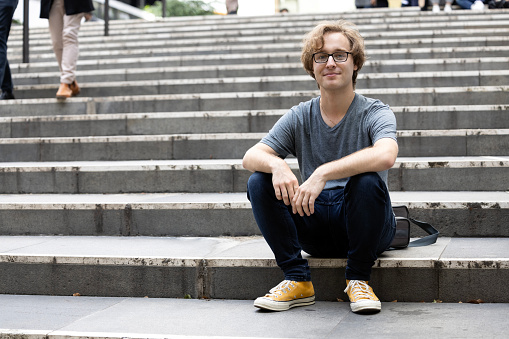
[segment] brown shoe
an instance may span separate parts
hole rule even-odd
[[[64,99],[68,98],[72,96],[72,91],[69,84],[61,83],[59,88],[56,94],[56,98],[66,100]]]
[[[78,85],[76,80],[74,80],[72,84],[69,85],[70,88],[72,92],[72,96],[75,96],[79,94],[80,92],[80,87]]]

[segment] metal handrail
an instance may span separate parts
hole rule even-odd
[[[105,0],[104,5],[104,10],[105,8],[104,15],[104,34],[105,36],[109,36],[109,0]]]
[[[23,27],[23,63],[29,63],[29,7],[29,0],[24,0]]]

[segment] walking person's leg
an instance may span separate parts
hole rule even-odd
[[[81,13],[73,15],[64,15],[62,36],[63,44],[63,49],[61,65],[62,73],[61,78],[61,82],[71,84],[75,81],[76,76],[75,75],[79,53],[79,45],[78,36],[81,23],[85,13]]]
[[[73,15],[65,15],[64,0],[54,0],[49,16],[49,25],[53,48],[59,67],[61,73],[60,80],[60,86],[57,92],[57,98],[64,99],[79,94],[80,90],[75,80],[75,73],[79,53],[78,40],[78,33],[84,13]]]
[[[18,3],[18,0],[0,1],[0,80],[2,92],[1,97],[3,99],[14,99],[13,90],[13,83],[9,63],[7,57],[7,43],[10,31],[13,15]]]
[[[62,69],[61,65],[62,63],[63,45],[63,32],[65,11],[64,4],[64,0],[54,0],[49,14],[49,19],[48,21],[53,50],[61,73]]]

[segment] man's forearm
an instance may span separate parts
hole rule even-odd
[[[297,178],[288,165],[283,159],[279,157],[275,151],[267,145],[259,143],[247,151],[243,160],[243,167],[253,172],[257,171],[272,174],[272,180],[275,195],[278,200],[283,200],[286,205],[290,205],[292,199],[296,190],[298,189],[299,185]]]
[[[262,144],[257,144],[248,150],[245,155],[242,163],[244,168],[252,172],[258,171],[266,173],[272,173],[278,168],[282,166],[287,166],[285,161],[279,157],[277,155],[269,146]]]
[[[383,140],[382,138],[375,146],[366,148],[349,155],[343,158],[324,164],[317,168],[313,174],[326,181],[350,177],[361,173],[372,172],[378,172],[386,170],[393,166],[397,156],[398,151],[397,144],[394,140],[390,139]]]

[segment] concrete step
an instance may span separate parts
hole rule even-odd
[[[175,21],[171,20],[169,25],[160,22],[141,25],[134,21],[129,21],[134,24],[118,27],[120,28],[110,27],[110,37],[104,37],[103,25],[99,23],[86,26],[80,31],[81,41],[86,43],[118,41],[118,37],[123,37],[123,41],[136,40],[143,40],[146,35],[150,35],[154,39],[187,39],[227,37],[257,37],[267,35],[304,35],[321,20],[338,20],[338,13],[327,16],[321,16],[311,20],[292,21],[285,19],[274,22],[251,23],[244,20],[234,25],[229,25],[217,21],[210,25],[206,22],[187,25],[180,23],[175,26]],[[497,30],[507,28],[508,12],[492,15],[488,11],[488,15],[448,17],[444,20],[438,21],[434,20],[425,22],[416,20],[416,16],[406,18],[405,22],[395,23],[375,23],[372,18],[365,20],[354,20],[360,30],[368,39],[372,36],[384,37],[388,35],[422,37],[428,37],[432,35],[445,35],[462,37],[467,36],[472,36],[472,34],[461,34],[461,32],[478,30],[481,32],[474,34],[482,34],[487,30],[491,30],[490,35],[504,35]],[[47,30],[32,31],[32,36],[35,46],[49,43],[49,35]],[[21,39],[20,30],[13,30],[9,44],[13,47],[18,46]],[[341,13],[342,18],[349,19],[345,14]],[[417,13],[422,18],[423,16]]]
[[[289,109],[300,102],[309,100],[319,95],[317,90],[311,91],[278,91],[175,94],[98,97],[78,97],[68,99],[64,102],[53,99],[31,99],[11,100],[0,102],[0,115],[4,117],[15,116],[64,115],[114,113],[167,112],[213,111],[240,110],[258,110]],[[478,86],[475,87],[404,88],[376,89],[357,89],[357,93],[373,98],[379,99],[390,106],[425,106],[460,105],[509,105],[509,86]]]
[[[196,159],[239,159],[243,157],[246,151],[263,137],[266,133],[224,133],[212,134],[185,134],[83,137],[27,138],[18,138],[0,139],[0,162],[78,161],[119,160],[173,160]],[[399,155],[403,157],[415,156],[419,157],[440,156],[506,156],[509,139],[509,129],[487,130],[477,130],[431,130],[425,131],[413,130],[401,131],[397,132],[399,147]]]
[[[426,302],[422,303],[382,302],[382,313],[362,316],[351,313],[349,303],[320,301],[311,306],[294,308],[289,312],[265,312],[254,309],[252,300],[195,300],[160,298],[135,298],[11,295],[0,295],[0,311],[3,318],[0,337],[19,339],[33,339],[88,338],[92,339],[115,338],[154,338],[183,339],[212,338],[221,339],[244,338],[299,338],[318,339],[346,337],[354,339],[376,338],[385,339],[407,339],[409,333],[416,339],[443,337],[447,338],[460,337],[466,339],[485,337],[502,339],[506,333],[505,322],[509,307],[506,303],[487,304]],[[267,326],[268,322],[278,323],[278,326]],[[368,321],[371,326],[364,326]]]
[[[83,296],[180,298],[188,294],[194,298],[231,299],[253,299],[265,293],[282,280],[281,271],[276,265],[270,248],[261,237],[225,238],[190,238],[35,236],[0,236],[1,294],[71,295],[77,293]],[[456,238],[440,237],[435,245],[385,252],[375,263],[370,283],[382,301],[419,302],[432,302],[438,299],[445,302],[456,302],[480,299],[486,302],[509,302],[509,296],[503,286],[509,275],[509,238]],[[330,301],[340,298],[345,300],[343,280],[346,259],[308,258],[317,300]],[[496,285],[500,288],[486,288]],[[395,290],[394,286],[404,286]]]
[[[122,69],[117,68],[96,70],[92,69],[84,71],[78,70],[76,74],[81,85],[91,82],[133,81],[154,80],[210,78],[251,77],[284,76],[306,75],[301,63],[272,63],[270,64],[221,65],[206,66],[196,65],[192,66],[128,68]],[[488,57],[482,58],[415,59],[411,60],[406,59],[386,60],[367,60],[358,77],[359,82],[367,74],[373,73],[430,72],[440,73],[447,72],[483,71],[498,70],[507,70],[509,63],[509,57]],[[59,84],[60,72],[55,72],[22,73],[12,74],[15,86],[45,84]]]
[[[131,57],[119,58],[115,56],[104,57],[99,59],[79,60],[76,67],[81,70],[92,70],[118,68],[163,67],[175,66],[212,65],[264,64],[290,62],[295,63],[300,61],[300,51],[273,52],[269,53],[262,52],[216,54],[201,55],[192,53],[188,55],[162,56]],[[415,48],[382,49],[373,49],[369,51],[370,58],[378,60],[413,59],[436,59],[453,58],[508,57],[509,46],[503,45],[502,46],[470,47]],[[21,63],[10,65],[12,74],[23,73],[58,72],[58,64],[50,58],[47,62]]]
[[[170,236],[175,237],[190,236],[211,237],[248,236],[260,234],[253,217],[250,204],[244,191],[243,193],[163,193],[113,194],[0,194],[0,235],[22,235],[129,236]],[[462,191],[459,186],[457,191],[391,191],[391,200],[394,205],[407,205],[413,218],[429,222],[437,227],[443,236],[454,237],[509,237],[509,230],[504,221],[509,219],[509,193],[501,191]],[[423,236],[422,231],[415,226],[412,230],[412,236]]]
[[[245,191],[248,172],[241,169],[240,160],[246,149],[260,140],[274,121],[292,106],[319,94],[300,66],[299,40],[317,22],[338,14],[309,16],[254,18],[231,17],[166,19],[156,23],[112,22],[110,38],[102,36],[103,25],[85,24],[80,33],[81,54],[78,78],[83,87],[82,96],[58,103],[54,98],[59,76],[46,29],[34,31],[31,37],[32,64],[11,62],[19,100],[0,103],[0,162],[0,184],[0,289],[0,294],[24,294],[150,297],[236,299],[255,299],[283,279],[257,227]],[[357,92],[389,103],[398,116],[400,158],[390,174],[392,204],[408,204],[412,217],[433,223],[442,233],[437,245],[387,252],[375,265],[372,285],[382,301],[428,301],[465,302],[473,299],[509,303],[504,283],[509,277],[509,231],[504,221],[509,219],[509,198],[507,180],[509,132],[507,84],[509,11],[456,11],[448,15],[413,11],[375,10],[344,15],[355,20],[366,38],[370,60],[360,74]],[[309,258],[318,300],[347,299],[337,278],[344,276],[345,260]],[[9,41],[10,56],[20,61],[21,41],[17,26]],[[99,329],[87,327],[87,333],[66,332],[63,336],[86,336]],[[130,337],[121,324],[116,337]],[[412,237],[421,236],[423,231],[412,229]],[[416,158],[431,155],[445,158]]]
[[[407,12],[402,15],[383,12],[375,13],[371,10],[366,11],[319,13],[308,15],[285,15],[284,17],[275,15],[254,17],[237,17],[233,18],[221,16],[189,17],[184,20],[178,17],[166,18],[160,18],[156,21],[129,20],[129,25],[123,25],[128,20],[111,21],[109,26],[111,35],[118,35],[127,34],[124,32],[136,33],[135,29],[145,32],[155,33],[158,29],[175,33],[189,33],[193,32],[204,33],[211,30],[237,30],[243,27],[248,30],[259,29],[274,29],[292,27],[298,29],[314,24],[318,21],[327,20],[337,20],[339,16],[345,19],[353,21],[367,30],[371,30],[383,28],[383,31],[389,31],[395,27],[399,28],[404,25],[415,24],[421,29],[461,27],[458,23],[464,21],[471,26],[475,23],[486,21],[504,21],[508,16],[507,10],[488,11],[476,13],[475,12],[467,13],[459,11],[446,15],[437,15],[429,13],[421,13],[414,8],[412,12]],[[103,34],[104,22],[87,22],[82,25],[80,32],[85,36]],[[48,33],[48,27],[30,28],[32,35]],[[22,27],[13,27],[12,35],[22,35]]]
[[[250,172],[243,169],[240,159],[222,160],[199,160],[109,161],[79,162],[0,163],[0,191],[4,194],[18,194],[63,193],[67,194],[134,193],[203,193],[226,192],[245,192],[247,182]],[[455,191],[459,189],[465,191],[509,191],[509,183],[505,183],[509,166],[509,157],[488,157],[481,157],[398,158],[395,165],[389,172],[389,186],[392,191]],[[287,160],[296,175],[300,178],[296,159],[292,158]]]
[[[114,96],[121,92],[123,96],[132,95],[177,94],[202,93],[243,92],[282,91],[312,91],[317,88],[316,82],[308,75],[296,75],[292,76],[284,76],[212,78],[154,80],[80,83],[81,91],[80,95],[88,97],[95,97]],[[383,74],[373,73],[365,73],[358,78],[357,89],[401,88],[481,86],[509,86],[509,69],[506,70],[477,71],[433,72],[423,72],[387,73]],[[53,84],[16,86],[15,90],[17,99],[43,98],[54,98],[59,86],[58,82]]]
[[[140,49],[146,49],[148,54],[155,53],[163,53],[163,49],[174,48],[166,52],[179,54],[191,51],[201,52],[210,51],[225,53],[229,50],[253,50],[254,46],[264,50],[282,50],[289,49],[300,50],[300,44],[303,36],[299,34],[287,35],[271,35],[247,37],[240,36],[236,37],[219,37],[207,38],[175,39],[170,35],[164,39],[158,36],[154,39],[149,40],[141,38],[133,42],[129,37],[116,36],[114,40],[105,40],[100,42],[86,41],[80,45],[80,58],[88,59],[94,56],[92,52],[104,55],[109,52],[113,54],[141,53]],[[385,32],[381,34],[364,36],[367,49],[384,47],[390,48],[417,47],[450,47],[473,46],[492,46],[503,45],[507,40],[506,35],[509,31],[509,27],[497,29],[497,35],[492,35],[490,31],[481,29],[463,30],[464,36],[447,37],[450,34],[454,35],[454,31],[444,32],[443,36],[417,37],[405,37]],[[45,44],[39,44],[35,41],[36,45],[30,48],[30,60],[40,62],[40,58],[48,58],[47,54],[53,54],[49,41]],[[15,63],[21,62],[22,45],[13,47],[9,46],[8,53],[9,60]],[[47,35],[38,37],[31,36],[32,40],[41,39],[47,39]],[[221,50],[218,46],[222,46]]]
[[[300,51],[302,37],[295,36],[294,41],[250,41],[243,44],[232,44],[228,41],[219,40],[214,44],[202,46],[198,40],[195,44],[189,42],[182,46],[175,40],[141,42],[137,41],[125,44],[120,47],[116,44],[111,45],[99,44],[93,44],[80,51],[79,60],[92,60],[106,58],[125,58],[167,56],[186,56],[199,54],[203,55],[216,54],[224,54],[261,52],[270,53]],[[457,38],[457,37],[418,39],[407,39],[383,40],[379,38],[375,41],[367,41],[366,46],[369,54],[376,53],[381,49],[404,49],[423,48],[434,49],[456,47],[491,47],[506,46],[509,41],[509,36],[480,36],[479,37]],[[51,48],[51,44],[47,44],[45,49],[39,48],[38,53],[31,52],[30,61],[40,63],[54,60],[55,56]],[[9,63],[22,63],[22,48],[17,48],[10,51]],[[509,26],[505,32],[509,35]]]
[[[178,112],[146,113],[57,115],[17,117],[0,117],[0,138],[68,137],[91,136],[139,135],[209,133],[226,133],[233,131],[240,133],[263,133],[268,131],[274,124],[287,110],[274,110],[240,111],[228,111]],[[433,106],[391,107],[396,116],[399,130],[462,129],[509,129],[509,117],[506,113],[509,109],[509,105],[459,105],[457,106]]]
[[[451,13],[443,13],[421,12],[419,8],[415,7],[403,7],[398,9],[390,8],[376,8],[360,11],[317,13],[305,13],[301,14],[289,13],[282,15],[277,14],[262,16],[224,16],[220,15],[200,16],[173,17],[159,18],[155,21],[150,21],[138,19],[134,20],[130,20],[130,23],[139,27],[153,27],[156,23],[166,27],[176,27],[181,30],[185,30],[192,26],[198,26],[202,24],[212,25],[217,24],[236,26],[235,25],[250,23],[254,24],[259,23],[280,24],[286,22],[311,21],[323,20],[327,19],[334,20],[339,16],[364,23],[384,23],[417,22],[447,22],[461,19],[471,21],[477,21],[485,19],[494,19],[507,16],[508,11],[505,9],[499,9],[496,11],[454,11]],[[84,30],[96,30],[103,26],[103,22],[87,22],[83,24]],[[112,20],[110,23],[110,28],[119,30],[123,27],[122,20]],[[35,32],[47,31],[47,28],[42,28],[38,27],[31,30]]]

